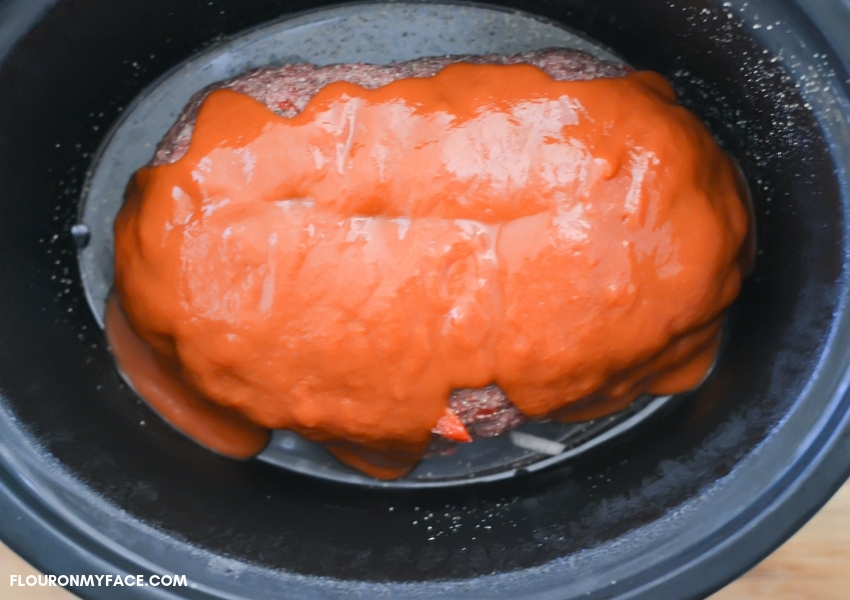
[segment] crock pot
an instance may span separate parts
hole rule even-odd
[[[331,3],[281,0],[142,1],[7,0],[0,3],[0,414],[0,538],[47,574],[185,575],[186,587],[77,587],[71,591],[85,598],[355,598],[694,598],[706,596],[750,567],[789,537],[828,499],[850,473],[850,317],[847,310],[850,140],[850,3],[846,0],[694,0],[690,1],[538,0],[473,4],[391,3],[389,10],[467,10],[470,6],[567,27],[639,68],[654,69],[670,78],[684,102],[704,120],[740,166],[750,186],[758,235],[756,266],[729,315],[722,353],[708,381],[669,410],[621,437],[545,469],[474,485],[387,489],[322,479],[255,461],[237,462],[209,453],[170,429],[121,381],[85,295],[77,259],[86,236],[73,233],[92,163],[114,124],[151,85],[193,56],[266,23],[295,18],[319,23]],[[351,19],[371,4],[346,3]]]

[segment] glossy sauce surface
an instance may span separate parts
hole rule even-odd
[[[450,390],[497,384],[521,411],[534,418],[587,419],[624,408],[640,393],[668,394],[694,388],[710,367],[718,344],[721,313],[737,295],[741,278],[740,252],[749,228],[733,166],[694,116],[676,104],[670,86],[658,75],[642,71],[620,78],[563,83],[528,65],[471,65],[459,63],[429,78],[404,79],[371,91],[342,81],[323,88],[296,118],[281,118],[250,98],[228,90],[213,91],[201,107],[188,153],[175,163],[139,170],[115,224],[116,292],[130,328],[175,378],[204,401],[233,410],[261,427],[291,429],[323,443],[343,461],[378,477],[396,477],[411,469],[431,439],[431,430],[444,414]],[[208,445],[204,432],[175,425]]]

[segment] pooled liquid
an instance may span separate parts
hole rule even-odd
[[[139,170],[115,224],[116,310],[126,317],[127,330],[153,354],[164,376],[186,389],[199,403],[221,407],[257,428],[290,429],[323,444],[344,462],[379,478],[399,477],[413,467],[428,444],[452,390],[496,384],[530,418],[586,419],[621,410],[642,393],[671,394],[694,388],[710,368],[719,340],[722,313],[738,293],[748,226],[734,167],[695,117],[677,104],[670,86],[658,75],[642,71],[624,77],[576,82],[557,81],[529,65],[474,65],[457,63],[431,77],[402,79],[372,91],[344,81],[327,85],[293,118],[279,117],[252,98],[225,89],[212,92],[201,107],[188,153],[174,163]],[[188,426],[174,425],[214,449],[234,455],[210,442],[204,426]],[[132,370],[117,351],[118,361],[138,390]]]

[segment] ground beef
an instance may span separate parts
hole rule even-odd
[[[465,62],[480,64],[529,64],[539,67],[554,79],[570,81],[623,76],[632,70],[626,66],[599,60],[583,52],[565,49],[551,49],[510,55],[462,55],[424,58],[386,65],[356,63],[319,66],[308,64],[290,64],[253,70],[229,80],[216,83],[196,93],[158,146],[151,166],[171,163],[182,157],[188,148],[199,107],[209,93],[218,89],[229,89],[249,95],[281,116],[290,117],[297,115],[321,88],[335,81],[345,81],[373,89],[402,78],[431,76],[450,63]],[[461,421],[472,438],[494,437],[528,421],[495,384],[483,388],[454,390],[449,399],[449,408]],[[443,453],[451,446],[436,427],[435,441],[428,454]]]
[[[196,115],[201,104],[208,94],[217,89],[230,89],[253,97],[281,116],[290,117],[297,115],[320,88],[336,81],[347,81],[371,90],[401,78],[430,76],[452,62],[468,62],[478,64],[533,64],[555,79],[569,81],[622,76],[632,70],[624,65],[602,61],[582,52],[563,49],[551,49],[510,55],[462,55],[422,58],[406,62],[383,65],[356,63],[317,66],[309,64],[289,64],[252,70],[230,80],[215,83],[194,95],[174,125],[159,144],[151,166],[174,162],[184,155],[188,148]]]

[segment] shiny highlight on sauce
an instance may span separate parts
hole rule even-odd
[[[139,170],[115,224],[115,290],[107,329],[119,363],[141,394],[177,428],[223,454],[243,457],[259,450],[264,428],[290,429],[321,443],[345,463],[379,478],[399,477],[413,467],[429,443],[452,390],[497,384],[520,410],[532,418],[589,419],[623,409],[641,393],[670,394],[694,388],[708,372],[718,345],[722,313],[739,291],[748,220],[733,166],[695,117],[679,105],[662,77],[648,72],[582,82],[555,81],[534,66],[457,64],[432,77],[403,79],[371,91],[343,81],[326,86],[293,118],[279,117],[251,98],[226,89],[212,92],[201,107],[188,153],[175,163]],[[144,392],[147,377],[161,377],[186,390],[194,403],[241,416],[225,436],[244,435],[247,442],[232,452],[220,439],[220,418],[177,419],[167,401]],[[147,349],[159,371],[139,375],[123,345]]]

